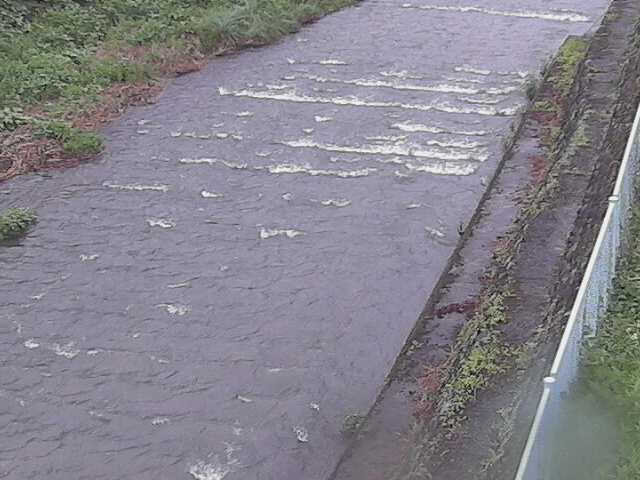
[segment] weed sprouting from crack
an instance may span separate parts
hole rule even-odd
[[[12,240],[25,234],[32,225],[36,222],[37,218],[31,210],[22,208],[14,208],[6,211],[4,214],[0,215],[0,241]]]
[[[510,405],[497,411],[497,418],[493,425],[493,431],[495,436],[489,448],[489,454],[481,464],[480,471],[485,477],[489,470],[500,462],[505,454],[505,450],[512,437],[515,425],[517,411],[521,401],[519,394]]]
[[[504,300],[508,293],[495,293],[489,296],[481,303],[472,319],[465,324],[458,336],[457,347],[464,354],[460,356],[461,360],[453,370],[440,395],[438,414],[441,424],[447,429],[452,430],[456,428],[461,420],[461,415],[468,403],[476,397],[477,393],[487,387],[492,377],[506,371],[505,361],[511,354],[510,347],[503,342],[498,328],[507,321]]]
[[[567,96],[574,83],[576,71],[581,63],[584,59],[587,52],[588,44],[586,40],[581,38],[569,38],[562,47],[558,55],[556,62],[556,72],[550,78],[550,82],[552,82],[556,88],[559,96]]]
[[[344,433],[352,434],[357,432],[362,426],[366,420],[366,416],[361,414],[349,414],[345,416],[343,420],[342,431]]]

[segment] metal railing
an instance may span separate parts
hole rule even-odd
[[[554,476],[552,459],[560,446],[556,434],[558,423],[566,413],[567,405],[566,398],[578,374],[583,345],[586,339],[595,336],[599,325],[607,310],[610,290],[615,275],[618,256],[623,245],[624,234],[629,222],[636,191],[636,178],[640,163],[640,139],[639,135],[640,107],[635,118],[613,192],[609,199],[609,204],[594,247],[549,374],[544,380],[544,388],[516,476],[516,480],[564,480]]]

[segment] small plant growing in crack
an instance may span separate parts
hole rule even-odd
[[[465,346],[467,352],[448,382],[444,385],[442,398],[438,409],[441,423],[445,428],[451,431],[455,429],[462,419],[462,413],[470,401],[474,399],[479,391],[484,390],[495,375],[505,372],[507,368],[506,359],[511,355],[509,346],[504,343],[500,337],[498,327],[506,322],[506,315],[504,301],[509,292],[493,294],[482,302],[473,318],[464,326],[459,334],[458,340],[459,344]]]
[[[539,79],[532,75],[528,75],[525,80],[524,87],[525,93],[528,99],[532,101],[535,97],[539,87]]]
[[[356,413],[352,414],[349,414],[344,417],[342,428],[342,432],[350,434],[356,433],[362,426],[366,418],[364,415]]]
[[[487,478],[487,473],[501,461],[505,454],[506,449],[514,433],[515,423],[517,410],[520,404],[520,396],[517,396],[512,405],[510,405],[496,411],[496,419],[492,426],[493,433],[493,437],[489,447],[489,454],[482,463],[480,468],[481,474],[480,478]]]
[[[36,222],[37,218],[31,210],[22,208],[12,208],[0,215],[0,241],[15,239],[25,234],[29,228],[31,226]]]
[[[558,107],[552,102],[548,100],[539,100],[534,103],[533,107],[533,111],[536,112],[555,114],[559,113],[558,112]]]

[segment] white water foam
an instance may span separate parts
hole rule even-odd
[[[460,66],[454,67],[454,71],[460,73],[468,73],[476,75],[485,76],[496,75],[506,77],[518,77],[512,79],[506,80],[515,83],[522,83],[522,80],[529,76],[529,73],[524,71],[494,71],[487,69],[479,68],[464,64]],[[471,82],[482,83],[482,80],[464,79],[460,79],[457,81]]]
[[[75,342],[70,342],[64,345],[54,344],[53,343],[52,350],[56,355],[64,357],[68,359],[72,359],[80,353],[80,349],[74,348]]]
[[[309,434],[307,430],[303,427],[299,426],[295,426],[293,429],[294,432],[298,441],[302,443],[307,443],[309,440]]]
[[[348,65],[348,63],[344,61],[335,59],[325,59],[327,60],[322,60],[318,62],[319,64],[324,65]]]
[[[212,198],[216,199],[224,197],[224,194],[220,193],[205,191],[207,190],[202,190],[201,192],[201,196],[204,198]]]
[[[484,97],[476,97],[478,98],[462,96],[458,98],[461,101],[473,104],[490,105],[496,105],[498,104],[503,100],[499,99],[495,99]]]
[[[406,122],[402,123],[396,123],[390,126],[391,128],[395,128],[405,132],[421,132],[437,134],[450,134],[470,136],[483,136],[488,135],[489,132],[482,130],[466,130],[448,129],[440,127]]]
[[[392,70],[390,71],[381,71],[380,74],[385,77],[390,77],[404,79],[424,79],[424,76],[412,74],[405,70],[398,71]]]
[[[422,85],[398,82],[397,80],[393,81],[376,80],[360,78],[361,79],[346,79],[330,78],[309,74],[300,74],[299,77],[304,78],[320,83],[337,83],[367,87],[391,88],[397,90],[420,91],[443,93],[464,94],[482,94],[505,95],[518,90],[518,87],[500,87],[474,88],[448,84]]]
[[[39,347],[40,345],[39,343],[35,341],[36,340],[32,338],[25,341],[23,345],[24,345],[25,348],[30,349],[34,349]]]
[[[492,71],[488,69],[475,68],[470,66],[464,65],[462,66],[456,67],[455,66],[454,71],[458,72],[471,73],[477,75],[482,75],[486,76],[491,75]]]
[[[346,199],[329,199],[319,202],[324,206],[330,206],[340,208],[345,207],[351,204],[351,201],[350,201]]]
[[[444,77],[445,80],[453,82],[462,83],[483,84],[485,84],[485,80],[482,78],[475,78],[465,77],[461,78],[449,77]]]
[[[166,424],[170,421],[168,417],[156,417],[152,419],[151,424],[155,426],[158,426]]]
[[[175,222],[169,219],[155,218],[150,218],[146,220],[147,224],[152,227],[158,227],[166,229],[175,227]]]
[[[477,169],[477,164],[472,164],[468,163],[464,164],[454,164],[447,162],[417,165],[407,161],[404,165],[409,171],[427,173],[438,175],[448,175],[465,176],[473,174]]]
[[[429,227],[425,227],[425,230],[429,236],[436,238],[441,239],[445,237],[445,235],[442,231],[435,228]]]
[[[427,145],[433,146],[437,146],[445,148],[473,149],[481,148],[486,146],[488,144],[472,141],[464,139],[466,140],[456,140],[446,141],[432,140],[426,141]]]
[[[280,228],[269,229],[262,227],[260,230],[259,235],[261,239],[266,239],[271,238],[277,236],[285,236],[290,239],[294,238],[298,236],[304,235],[304,232],[298,230],[292,229],[278,229]]]
[[[345,153],[411,156],[412,157],[443,160],[473,160],[482,162],[488,160],[488,155],[486,151],[480,152],[459,152],[452,149],[444,150],[427,149],[419,145],[401,145],[393,144],[352,146],[344,145],[323,144],[310,139],[305,138],[298,140],[281,142],[285,145],[295,148],[313,148],[326,151]]]
[[[212,458],[207,459],[208,464],[202,461],[190,466],[188,473],[197,480],[223,480],[226,475],[233,471],[236,466],[239,466],[239,460],[234,457],[234,453],[239,450],[239,447],[233,445],[233,444],[225,442],[225,461],[221,461],[218,455],[213,455]]]
[[[399,143],[405,143],[408,137],[407,135],[397,135],[393,136],[387,135],[381,135],[377,136],[366,136],[365,139],[370,141],[377,142],[382,142],[386,143],[390,142],[398,144]]]
[[[222,480],[231,472],[231,468],[227,465],[224,465],[217,462],[209,464],[201,461],[193,465],[189,469],[189,473],[195,480]]]
[[[117,184],[109,182],[103,182],[102,186],[109,188],[118,190],[129,191],[155,191],[166,192],[170,189],[168,185],[159,184],[149,185],[137,184],[139,183],[131,184]]]
[[[368,176],[368,175],[378,170],[374,168],[367,168],[359,170],[334,170],[314,169],[308,164],[299,165],[299,164],[282,163],[273,165],[257,166],[251,168],[255,171],[266,171],[273,174],[307,174],[313,176],[334,176],[342,178],[352,178]],[[194,164],[223,165],[229,168],[245,170],[249,168],[247,164],[239,164],[224,160],[213,158],[184,158],[179,160],[179,163],[186,164]]]
[[[160,308],[164,308],[169,314],[174,315],[182,316],[188,313],[191,310],[188,306],[180,304],[159,304],[155,306]]]
[[[341,106],[377,107],[425,111],[437,111],[445,113],[464,114],[475,114],[489,116],[512,116],[516,114],[519,108],[518,106],[506,107],[501,109],[487,106],[455,106],[444,103],[422,104],[409,104],[400,102],[378,101],[369,101],[361,99],[355,96],[326,98],[310,96],[298,93],[294,90],[287,92],[258,91],[246,89],[238,90],[229,90],[223,87],[219,87],[219,95],[224,96],[233,96],[269,100],[286,101],[298,103],[308,103],[331,104]]]
[[[271,165],[264,167],[255,167],[256,170],[266,169],[269,173],[276,174],[307,174],[313,176],[335,176],[341,178],[354,178],[367,176],[371,173],[376,172],[377,168],[366,168],[358,170],[333,170],[315,169],[307,164],[300,165],[296,164],[286,164]]]
[[[494,9],[475,6],[456,6],[434,5],[417,5],[406,3],[401,7],[424,10],[447,11],[463,13],[479,13],[499,16],[523,18],[535,19],[564,22],[590,22],[590,18],[580,13],[563,10],[555,11],[531,11],[527,10],[515,11],[498,10]]]
[[[269,89],[274,90],[284,90],[288,88],[289,88],[289,86],[280,84],[266,84],[268,85],[264,85]]]
[[[184,164],[210,164],[208,165],[220,164],[232,169],[247,169],[248,165],[245,163],[241,164],[215,158],[183,158],[179,160],[179,163]]]
[[[251,167],[254,171],[266,171],[273,174],[302,173],[313,176],[323,175],[344,178],[348,178],[365,177],[377,170],[374,168],[366,168],[359,170],[326,170],[313,168],[308,164],[299,165],[290,163],[279,163],[281,164]],[[245,170],[250,167],[245,163],[241,164],[215,158],[182,158],[178,161],[183,164],[199,165],[203,164],[208,165],[223,165],[226,167],[238,170]]]

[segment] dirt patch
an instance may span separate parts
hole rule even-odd
[[[640,6],[631,1],[614,2],[592,39],[569,38],[547,71],[515,136],[515,142],[474,221],[465,234],[465,240],[440,291],[432,298],[360,435],[334,475],[335,479],[409,478],[466,479],[512,479],[536,408],[541,379],[547,370],[594,242],[623,152],[640,94],[636,81],[640,68],[636,28]]]

